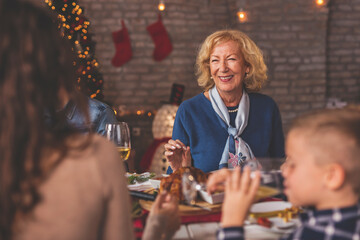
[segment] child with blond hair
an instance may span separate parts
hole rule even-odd
[[[360,185],[360,111],[354,107],[342,109],[322,110],[306,114],[296,119],[293,123],[287,136],[286,145],[286,152],[287,158],[282,168],[284,179],[284,192],[294,206],[309,207],[306,211],[300,215],[300,224],[296,230],[284,239],[304,239],[308,240],[335,239],[360,239],[360,205],[359,201]],[[258,172],[255,178],[250,178],[250,169],[245,169],[242,175],[237,168],[233,173],[228,173],[225,188],[225,198],[222,211],[222,227],[217,234],[218,240],[244,239],[244,232],[243,225],[248,211],[253,201],[260,182],[260,176]],[[219,181],[219,176],[213,176]]]

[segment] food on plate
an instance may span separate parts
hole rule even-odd
[[[182,167],[177,170],[167,177],[163,178],[160,183],[160,192],[164,191],[165,190],[174,196],[180,201],[184,201],[184,197],[182,193],[182,176],[185,172],[189,172],[194,178],[196,182],[201,183],[206,183],[208,176],[209,175],[205,173],[201,170],[197,168],[193,167]]]
[[[142,215],[142,210],[141,206],[138,201],[134,201],[132,204],[132,208],[131,213],[132,218],[134,218],[138,217]]]
[[[132,184],[141,183],[149,180],[150,179],[155,177],[157,175],[154,173],[145,172],[145,173],[138,174],[136,173],[126,173],[126,176],[128,180],[128,184]]]
[[[267,218],[263,217],[259,217],[258,219],[257,217],[257,224],[259,224],[259,225],[267,228],[271,228],[272,226],[272,222]]]
[[[257,192],[256,194],[256,198],[255,200],[257,201],[261,199],[267,198],[268,197],[273,196],[279,193],[279,190],[276,189],[268,186],[263,186],[263,185],[259,187]]]
[[[284,223],[286,223],[297,217],[300,212],[301,214],[301,209],[298,207],[293,206],[291,207],[286,209],[278,213],[278,217],[282,219]]]

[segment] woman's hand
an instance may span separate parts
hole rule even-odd
[[[178,206],[178,201],[176,198],[165,192],[160,193],[152,206],[149,216],[151,218],[157,217],[161,219],[163,224],[161,227],[162,231],[163,231],[161,239],[171,239],[175,232],[179,229],[181,224]]]
[[[225,196],[222,208],[222,217],[221,221],[222,227],[242,226],[246,218],[248,210],[253,202],[258,188],[260,184],[260,172],[257,171],[253,179],[250,178],[250,168],[246,167],[241,175],[240,170],[238,166],[227,178],[225,185]]]
[[[191,165],[191,161],[190,148],[189,146],[185,146],[180,140],[174,140],[170,139],[167,144],[164,145],[165,149],[165,154],[164,154],[168,161],[171,168],[172,168],[173,172],[182,167],[192,166]]]

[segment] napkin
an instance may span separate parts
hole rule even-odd
[[[146,182],[139,183],[128,185],[128,189],[130,190],[137,191],[145,191],[153,188],[150,182],[148,181],[144,181]]]

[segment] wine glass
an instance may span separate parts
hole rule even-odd
[[[120,123],[110,124],[106,124],[105,128],[106,138],[111,141],[115,144],[118,151],[122,160],[125,161],[129,158],[131,149],[131,144],[130,133],[129,128],[126,122],[118,122]]]
[[[251,169],[251,175],[252,179],[255,175],[255,171],[260,171],[261,175],[261,180],[260,184],[261,186],[258,191],[257,198],[269,197],[272,195],[277,195],[283,192],[283,177],[281,173],[280,167],[284,160],[283,158],[254,158],[246,161],[241,166],[242,170],[246,166]]]

